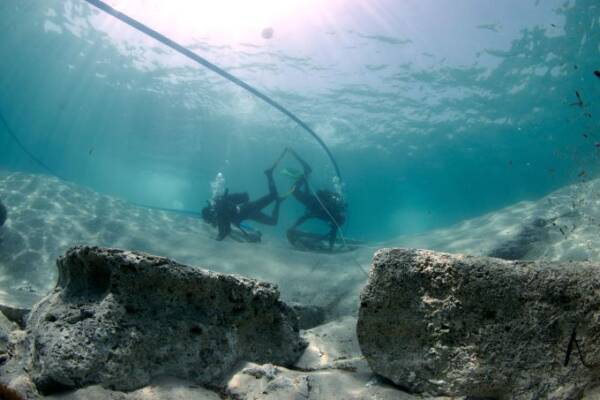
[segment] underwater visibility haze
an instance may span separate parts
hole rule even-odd
[[[535,199],[574,180],[583,169],[588,179],[595,170],[594,118],[600,81],[593,73],[598,69],[598,6],[592,1],[511,1],[500,4],[490,1],[391,1],[347,2],[334,0],[323,2],[257,2],[240,5],[232,1],[216,6],[209,3],[130,1],[111,4],[264,92],[301,118],[318,133],[331,150],[341,167],[349,209],[348,235],[367,240],[382,240],[448,225],[526,199]],[[261,173],[285,146],[293,147],[314,165],[317,186],[330,185],[334,172],[324,152],[301,128],[264,102],[150,38],[81,1],[6,1],[1,4],[0,111],[26,148],[62,178],[132,202],[167,208],[198,210],[210,193],[209,183],[221,171],[232,190],[247,190],[258,195],[265,189]],[[0,152],[3,168],[39,172],[39,168],[2,128]],[[296,211],[290,201],[281,217],[289,225]],[[578,90],[586,107],[576,107]]]
[[[146,209],[172,210],[170,217],[189,216],[202,226],[201,211],[219,192],[248,192],[250,200],[258,199],[269,191],[264,173],[288,147],[311,166],[310,190],[324,189],[340,195],[345,206],[342,228],[345,237],[361,241],[370,252],[382,242],[400,246],[413,236],[456,224],[525,200],[534,201],[561,187],[595,178],[600,144],[598,125],[600,7],[593,1],[423,1],[306,1],[207,2],[111,1],[107,5],[157,32],[258,92],[259,96],[93,6],[94,1],[7,1],[0,4],[0,114],[0,166],[6,174],[16,171],[49,176]],[[282,201],[276,226],[245,222],[247,229],[260,230],[263,240],[289,247],[285,233],[303,214],[305,207],[291,195],[303,166],[289,152],[274,171],[273,179]],[[89,212],[114,237],[129,235],[122,229],[107,227],[105,213]],[[327,233],[328,215],[305,224],[310,232]],[[27,208],[21,193],[8,208]],[[84,238],[60,237],[63,247]],[[148,242],[142,229],[130,241]],[[59,218],[61,203],[57,210],[48,210],[48,218]],[[208,237],[217,237],[216,230],[206,227]],[[28,262],[37,262],[39,255],[29,254]],[[93,225],[85,231],[98,237]],[[127,217],[117,223],[127,225]]]
[[[101,390],[119,390],[136,400],[155,390],[207,390],[206,397],[157,395],[151,398],[340,398],[416,399],[411,393],[505,399],[580,398],[598,375],[600,348],[597,321],[600,244],[600,3],[596,0],[196,0],[4,0],[0,2],[0,399],[9,387],[34,397],[70,390],[91,390],[77,398],[113,398]],[[165,374],[189,382],[161,384],[136,395]],[[23,369],[22,355],[31,356],[31,370]],[[257,362],[235,373],[234,363]],[[305,397],[284,397],[285,389]],[[276,286],[220,273],[270,282]]]
[[[339,192],[346,206],[343,230],[346,236],[376,247],[377,243],[402,244],[394,239],[443,228],[525,200],[536,200],[563,186],[595,178],[600,138],[598,123],[600,7],[593,1],[422,1],[308,1],[206,2],[112,1],[108,5],[161,34],[260,92],[268,100],[284,107],[298,122],[252,93],[84,1],[4,1],[0,6],[0,114],[0,157],[2,170],[45,174],[136,205],[177,211],[197,217],[215,193],[214,183],[223,178],[219,191],[246,192],[254,200],[268,192],[264,172],[286,148],[292,149],[312,167],[311,188]],[[266,233],[264,237],[287,246],[285,232],[303,214],[303,206],[291,196],[282,203],[277,226],[245,225]],[[280,195],[291,193],[302,166],[288,152],[273,173]],[[326,219],[306,225],[320,233],[328,230]]]

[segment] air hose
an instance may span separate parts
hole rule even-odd
[[[4,125],[5,129],[8,134],[21,150],[38,165],[44,170],[54,176],[58,176],[50,167],[38,158],[30,151],[27,148],[21,141],[11,128],[3,114],[2,114],[0,110],[0,122]]]
[[[336,174],[341,181],[341,174],[338,166],[330,150],[324,142],[309,126],[293,113],[271,98],[257,89],[200,56],[190,50],[135,19],[115,9],[104,2],[99,0],[83,0],[91,5],[103,11],[133,28],[158,41],[177,52],[201,65],[249,92],[256,97],[262,100],[285,115],[297,124],[312,136],[326,152],[335,170]]]

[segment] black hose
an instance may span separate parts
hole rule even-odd
[[[337,176],[341,179],[341,174],[338,166],[332,154],[329,149],[323,141],[310,127],[294,114],[278,103],[252,86],[248,84],[193,52],[140,22],[117,10],[100,0],[83,0],[91,5],[118,19],[133,28],[151,37],[192,60],[205,67],[246,90],[252,94],[278,110],[291,119],[310,134],[320,144],[327,154],[333,165]]]

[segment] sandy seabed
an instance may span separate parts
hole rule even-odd
[[[264,237],[261,244],[240,243],[229,239],[222,242],[214,241],[214,229],[193,216],[140,207],[46,175],[35,175],[18,172],[8,173],[0,173],[0,197],[8,209],[9,216],[4,227],[0,229],[0,304],[29,307],[55,285],[57,274],[55,259],[74,245],[92,245],[141,251],[174,259],[181,263],[226,273],[233,273],[278,284],[284,300],[326,306],[336,315],[348,314],[356,303],[356,296],[366,277],[357,264],[367,269],[374,249],[368,248],[345,254],[318,254],[296,251],[286,243],[276,238]]]
[[[0,229],[0,304],[29,307],[55,285],[57,274],[55,259],[74,245],[93,245],[142,251],[174,259],[182,263],[226,273],[234,273],[278,284],[284,300],[327,307],[332,316],[353,314],[356,308],[358,293],[367,279],[360,267],[367,271],[374,251],[382,247],[413,247],[458,253],[486,255],[506,243],[517,240],[522,232],[541,218],[547,225],[534,231],[534,238],[528,237],[523,259],[572,260],[600,260],[599,234],[600,224],[600,179],[565,187],[537,201],[524,201],[503,209],[445,228],[418,235],[399,237],[384,243],[366,245],[352,252],[339,254],[319,254],[297,251],[279,238],[264,237],[261,244],[238,243],[232,240],[216,242],[214,229],[195,217],[166,211],[140,207],[51,176],[14,172],[0,172],[0,197],[9,209],[9,217],[4,227]]]
[[[215,231],[197,218],[176,213],[140,207],[49,176],[14,172],[0,172],[0,197],[8,208],[9,217],[4,227],[0,228],[0,304],[28,308],[55,286],[57,275],[55,259],[74,245],[94,245],[142,251],[171,258],[181,263],[226,273],[233,273],[279,284],[283,300],[325,307],[328,314],[328,323],[302,333],[310,345],[293,370],[279,368],[281,378],[290,384],[284,391],[265,378],[258,379],[241,368],[226,384],[227,392],[236,398],[270,399],[295,398],[309,389],[312,398],[378,398],[383,400],[423,398],[405,393],[378,380],[370,370],[360,352],[355,332],[358,295],[367,278],[360,268],[368,269],[374,250],[383,247],[416,247],[448,252],[486,255],[503,248],[516,249],[525,259],[574,260],[600,260],[599,234],[600,224],[600,179],[565,187],[537,201],[527,201],[445,228],[418,235],[399,237],[384,243],[372,244],[344,254],[314,254],[295,250],[282,240],[265,235],[261,244],[238,243],[232,240],[214,241]],[[66,400],[84,399],[218,399],[220,394],[176,380],[167,380],[127,394],[95,386],[53,397]]]

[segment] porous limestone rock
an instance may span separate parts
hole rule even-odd
[[[357,332],[362,352],[373,370],[398,385],[420,393],[506,399],[580,399],[585,389],[595,384],[600,376],[600,265],[582,262],[560,263],[506,261],[492,258],[455,255],[415,249],[382,249],[375,254],[368,284],[362,292]]]
[[[17,324],[9,320],[0,309],[0,365],[7,361],[8,357],[7,353],[8,349],[9,337],[10,333],[18,328]]]
[[[72,391],[46,396],[45,399],[50,400],[220,400],[221,398],[217,393],[190,383],[185,381],[167,378],[156,381],[150,385],[132,392],[123,392],[110,390],[99,385],[94,385]]]
[[[0,304],[0,311],[8,320],[17,324],[21,328],[23,328],[26,322],[30,310],[22,308],[14,307]]]
[[[214,385],[240,361],[267,362],[285,366],[293,364],[306,346],[299,335],[296,314],[279,299],[279,291],[270,284],[181,265],[169,259],[133,252],[93,247],[75,247],[58,259],[59,278],[56,288],[32,309],[27,326],[31,334],[31,359],[30,373],[38,388],[45,393],[96,384],[116,390],[132,390],[148,384],[154,377],[167,376],[188,380],[199,385]]]

